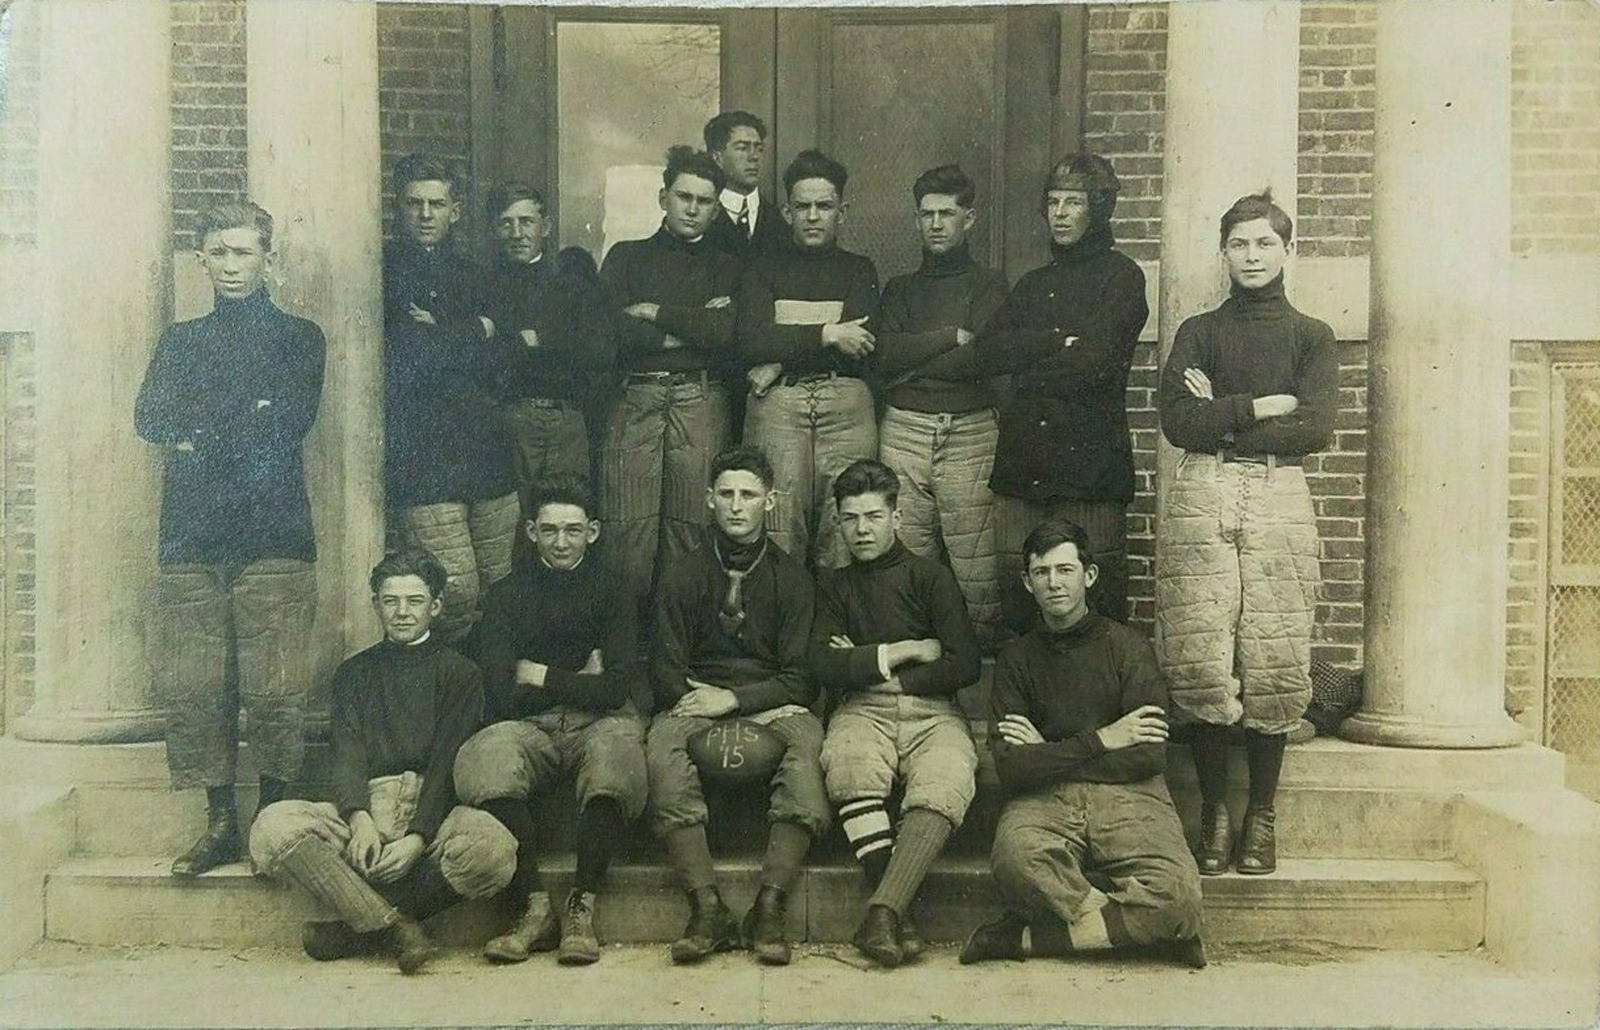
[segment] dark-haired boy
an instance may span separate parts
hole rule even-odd
[[[251,750],[260,774],[260,807],[282,798],[301,767],[310,633],[316,598],[316,548],[301,447],[319,409],[326,341],[317,324],[285,313],[274,304],[266,288],[274,220],[258,205],[242,201],[203,212],[196,233],[197,257],[214,289],[214,309],[209,315],[170,326],[158,340],[136,402],[135,428],[141,438],[166,448],[160,527],[158,580],[161,648],[154,687],[167,714],[166,751],[173,789],[206,788],[208,815],[205,833],[171,866],[174,876],[193,876],[241,857],[235,798],[239,707],[247,712]],[[237,682],[227,674],[231,656],[237,660]]]
[[[813,669],[818,684],[843,699],[830,718],[822,754],[826,785],[846,835],[874,890],[853,944],[866,955],[888,968],[921,954],[924,946],[908,908],[949,835],[959,826],[974,795],[977,761],[967,721],[954,699],[956,691],[977,681],[981,667],[979,645],[953,573],[938,561],[912,553],[900,542],[899,479],[884,463],[864,459],[845,468],[833,482],[841,531],[852,560],[846,568],[817,570],[817,611],[812,633]],[[886,802],[897,778],[904,782],[899,833],[892,831]]]
[[[837,238],[845,207],[846,168],[818,150],[800,153],[783,174],[788,199],[783,214],[791,226],[793,246],[757,259],[742,281],[738,310],[740,357],[749,370],[750,388],[744,428],[745,442],[763,449],[775,462],[777,503],[771,533],[780,546],[813,567],[839,567],[847,561],[832,512],[831,482],[853,460],[876,457],[878,436],[873,398],[867,379],[876,338],[869,324],[878,312],[878,276],[870,258],[840,249]]]
[[[444,568],[425,550],[409,550],[386,556],[371,573],[372,605],[384,631],[384,641],[342,662],[334,677],[330,734],[332,801],[286,800],[262,810],[250,832],[250,853],[259,871],[296,883],[337,918],[305,924],[302,942],[308,956],[323,961],[341,958],[380,944],[394,950],[401,973],[417,973],[436,951],[419,923],[466,898],[492,897],[511,879],[516,843],[504,827],[484,811],[457,805],[451,771],[459,748],[482,725],[483,695],[479,670],[433,632],[447,578]]]
[[[732,305],[740,274],[739,261],[715,247],[706,235],[720,207],[718,197],[726,178],[711,156],[684,146],[669,150],[659,200],[664,215],[661,229],[646,239],[619,243],[606,254],[600,274],[610,302],[623,314],[613,322],[624,389],[607,421],[601,458],[601,506],[614,554],[634,596],[648,598],[661,572],[693,547],[702,521],[698,501],[714,455],[725,446],[729,435],[729,403],[723,376],[732,364],[735,316]]]
[[[508,932],[489,941],[483,954],[494,962],[515,962],[557,947],[562,964],[588,964],[601,957],[593,922],[596,897],[613,853],[644,808],[647,794],[643,714],[651,710],[648,682],[640,661],[636,604],[624,603],[626,584],[590,550],[602,532],[586,477],[566,473],[541,481],[530,494],[525,532],[534,548],[514,573],[491,588],[476,636],[492,722],[464,745],[455,763],[455,781],[460,800],[494,814],[518,839],[517,866],[509,891],[520,912]],[[579,810],[574,883],[563,903],[554,906],[541,889],[532,798],[569,773],[574,777]]]
[[[1167,690],[1148,642],[1140,633],[1090,610],[1086,596],[1097,575],[1085,529],[1065,520],[1047,520],[1025,538],[1026,590],[1038,607],[1041,621],[1029,633],[1006,644],[999,657],[990,701],[991,747],[998,778],[1009,796],[996,827],[991,859],[994,876],[1008,906],[1004,916],[973,931],[960,954],[961,963],[1153,946],[1198,969],[1207,962],[1200,938],[1201,902],[1198,874],[1165,782]]]
[[[460,216],[460,186],[454,172],[439,160],[413,154],[399,161],[393,173],[400,232],[384,250],[386,491],[400,539],[433,552],[449,573],[439,630],[449,641],[461,640],[477,619],[482,591],[509,572],[519,510],[511,439],[495,396],[495,377],[502,358],[491,342],[495,327],[486,316],[480,277],[455,247],[454,228]]]
[[[1275,796],[1288,733],[1297,726],[1311,698],[1311,641],[1319,576],[1317,524],[1301,458],[1328,445],[1338,405],[1339,365],[1334,333],[1325,323],[1296,311],[1284,294],[1283,270],[1291,249],[1293,220],[1266,195],[1248,195],[1235,202],[1220,220],[1220,245],[1232,283],[1231,296],[1219,308],[1184,320],[1162,374],[1158,399],[1164,435],[1182,451],[1163,503],[1156,581],[1156,648],[1176,703],[1194,723],[1190,744],[1203,796],[1197,857],[1202,875],[1221,874],[1236,857],[1239,873],[1260,875],[1275,871]],[[1249,795],[1236,855],[1224,799],[1233,726],[1242,724],[1249,775]]]
[[[720,193],[721,208],[708,233],[713,244],[739,259],[747,259],[788,246],[789,231],[774,203],[759,191],[768,133],[764,121],[754,114],[737,110],[720,113],[706,123],[703,134],[706,149],[726,175],[726,183]]]
[[[494,325],[503,360],[499,381],[504,416],[516,450],[517,489],[525,498],[536,482],[552,474],[569,473],[590,477],[589,435],[585,412],[598,381],[611,369],[615,356],[602,292],[581,275],[564,274],[555,259],[544,251],[551,224],[543,194],[521,182],[507,182],[496,187],[486,200],[485,213],[499,248],[484,284],[484,310]]]
[[[670,948],[674,963],[690,963],[737,945],[741,937],[763,963],[784,964],[791,960],[785,925],[788,895],[812,842],[828,828],[831,814],[819,761],[824,730],[808,707],[815,700],[808,655],[814,607],[813,586],[801,563],[775,544],[764,525],[774,503],[772,466],[762,451],[744,445],[715,456],[705,497],[714,517],[701,546],[665,570],[656,600],[651,676],[658,711],[647,737],[651,820],[688,895],[691,913],[684,933]],[[706,832],[709,816],[698,771],[687,753],[687,739],[720,719],[736,715],[762,722],[785,743],[785,752],[771,782],[768,841],[758,895],[740,927],[727,909],[717,888]]]
[[[1032,607],[1016,586],[1023,572],[1022,540],[1044,518],[1067,518],[1085,528],[1100,577],[1091,600],[1099,612],[1120,620],[1127,618],[1126,506],[1134,495],[1134,472],[1126,406],[1126,387],[1135,348],[1148,315],[1144,276],[1136,261],[1115,250],[1111,222],[1120,185],[1110,163],[1098,155],[1079,153],[1065,156],[1052,170],[1042,190],[1041,211],[1051,234],[1052,261],[1024,275],[976,342],[987,370],[1013,374],[1011,395],[1002,410],[991,487],[998,496],[1001,599],[1007,623],[1019,630],[1032,616]]]
[[[947,556],[980,637],[993,642],[1000,625],[1000,593],[997,579],[994,498],[989,486],[998,435],[996,400],[976,349],[968,345],[1006,300],[1006,278],[971,257],[966,238],[976,222],[974,182],[958,165],[945,165],[925,171],[911,187],[923,249],[920,269],[891,279],[884,290],[877,332],[878,376],[887,383],[886,409],[879,429],[881,459],[898,474],[902,490],[900,540],[914,553],[930,557]]]

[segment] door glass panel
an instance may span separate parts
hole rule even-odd
[[[986,21],[927,24],[837,22],[832,26],[830,119],[832,147],[849,170],[849,211],[840,234],[844,246],[873,257],[883,278],[913,269],[921,257],[910,187],[920,172],[943,163],[959,163],[976,183],[980,221],[969,238],[974,258],[994,264],[999,258],[989,252],[1002,212],[994,187],[995,149],[1004,138],[999,99],[995,94],[996,41],[994,24]]]
[[[702,126],[720,107],[720,28],[712,23],[557,22],[558,181],[560,185],[558,237],[561,245],[580,245],[602,260],[606,250],[617,241],[649,236],[659,226],[661,215],[658,201],[665,150],[678,142],[702,147]]]

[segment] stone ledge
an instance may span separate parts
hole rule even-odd
[[[70,855],[75,840],[75,810],[71,789],[23,787],[11,790],[0,804],[0,853],[5,859],[0,865],[0,899],[4,899],[4,917],[0,919],[0,970],[7,967],[43,937],[45,926],[44,891],[40,888],[48,871]]]
[[[1474,873],[1452,862],[1286,859],[1275,876],[1254,878],[1234,874],[1203,880],[1209,933],[1220,941],[1312,940],[1340,946],[1467,950],[1482,942],[1484,884]],[[298,940],[298,924],[316,912],[300,893],[253,878],[244,865],[229,866],[189,882],[169,877],[166,858],[104,858],[72,860],[50,874],[47,885],[50,939],[91,944],[160,944],[217,946],[292,945]],[[611,942],[658,942],[672,939],[681,929],[687,911],[671,873],[663,866],[625,863],[614,866],[597,912],[599,933]],[[915,914],[932,941],[955,941],[998,911],[1000,903],[984,860],[942,858],[929,877]],[[791,931],[797,940],[846,941],[859,920],[868,893],[856,867],[840,863],[808,866],[791,902]],[[497,923],[491,903],[472,903],[440,918],[440,938],[459,944],[482,942]],[[719,877],[731,906],[739,912],[754,898],[760,866],[751,860],[718,863]],[[571,856],[552,856],[542,863],[549,887],[564,890],[571,880]]]

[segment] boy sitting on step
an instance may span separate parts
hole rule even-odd
[[[479,668],[446,645],[431,628],[442,609],[447,572],[425,549],[387,555],[371,572],[372,600],[386,639],[342,663],[334,678],[331,719],[332,802],[282,800],[261,811],[250,833],[250,854],[260,872],[296,883],[337,917],[335,921],[306,923],[303,935],[305,953],[318,960],[338,959],[376,945],[387,945],[396,955],[401,973],[418,973],[435,952],[419,922],[463,899],[493,896],[509,884],[515,864],[516,840],[494,817],[478,809],[457,805],[452,771],[458,749],[482,725],[483,693]]]

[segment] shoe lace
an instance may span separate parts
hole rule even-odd
[[[586,916],[590,914],[591,908],[587,894],[575,892],[569,896],[566,907],[569,916]]]

